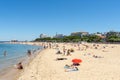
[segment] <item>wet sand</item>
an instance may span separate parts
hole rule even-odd
[[[13,68],[12,66],[11,68],[10,68],[6,70],[2,73],[0,75],[0,80],[16,80],[18,78],[21,71]]]

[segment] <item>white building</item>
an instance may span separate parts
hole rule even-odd
[[[87,32],[74,32],[70,34],[72,35],[70,36],[82,36],[90,34]]]
[[[49,37],[45,34],[40,34],[40,38],[46,38]]]
[[[63,38],[64,37],[63,34],[57,34],[53,37],[56,38]]]

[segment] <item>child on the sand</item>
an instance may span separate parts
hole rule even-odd
[[[23,66],[21,62],[19,62],[19,63],[15,65],[15,68],[19,69],[23,69]]]
[[[67,56],[72,55],[70,53],[70,49],[68,49],[67,52]]]

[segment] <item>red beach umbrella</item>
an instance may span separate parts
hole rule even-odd
[[[72,59],[72,62],[75,63],[81,63],[83,61],[80,59]]]

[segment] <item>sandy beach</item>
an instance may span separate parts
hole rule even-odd
[[[75,46],[78,44],[72,44],[68,43],[68,44],[59,43],[59,48],[62,53],[63,46],[65,46],[66,49],[74,49],[74,51],[73,53],[72,51],[70,56],[68,56],[61,54],[56,54],[57,51],[56,48],[48,48],[39,53],[29,64],[29,65],[25,67],[23,71],[21,72],[20,77],[16,80],[120,80],[120,68],[119,70],[120,64],[120,53],[119,55],[120,49],[120,45],[114,44],[99,44],[98,50],[92,47],[91,48],[92,44],[86,44],[89,45],[89,48],[85,50],[80,50]],[[64,68],[64,67],[67,63],[69,65],[73,64],[71,60],[75,58],[82,59],[82,61],[79,66],[77,66],[79,70],[78,71],[74,71],[66,72]],[[68,60],[56,60],[56,58],[65,58]],[[81,48],[85,49],[83,45],[80,45],[80,48],[83,49]],[[93,55],[97,55],[97,57],[93,57]],[[102,47],[105,46],[105,48]],[[35,43],[38,44],[40,43]]]
[[[120,0],[0,0],[0,80],[120,80]]]

